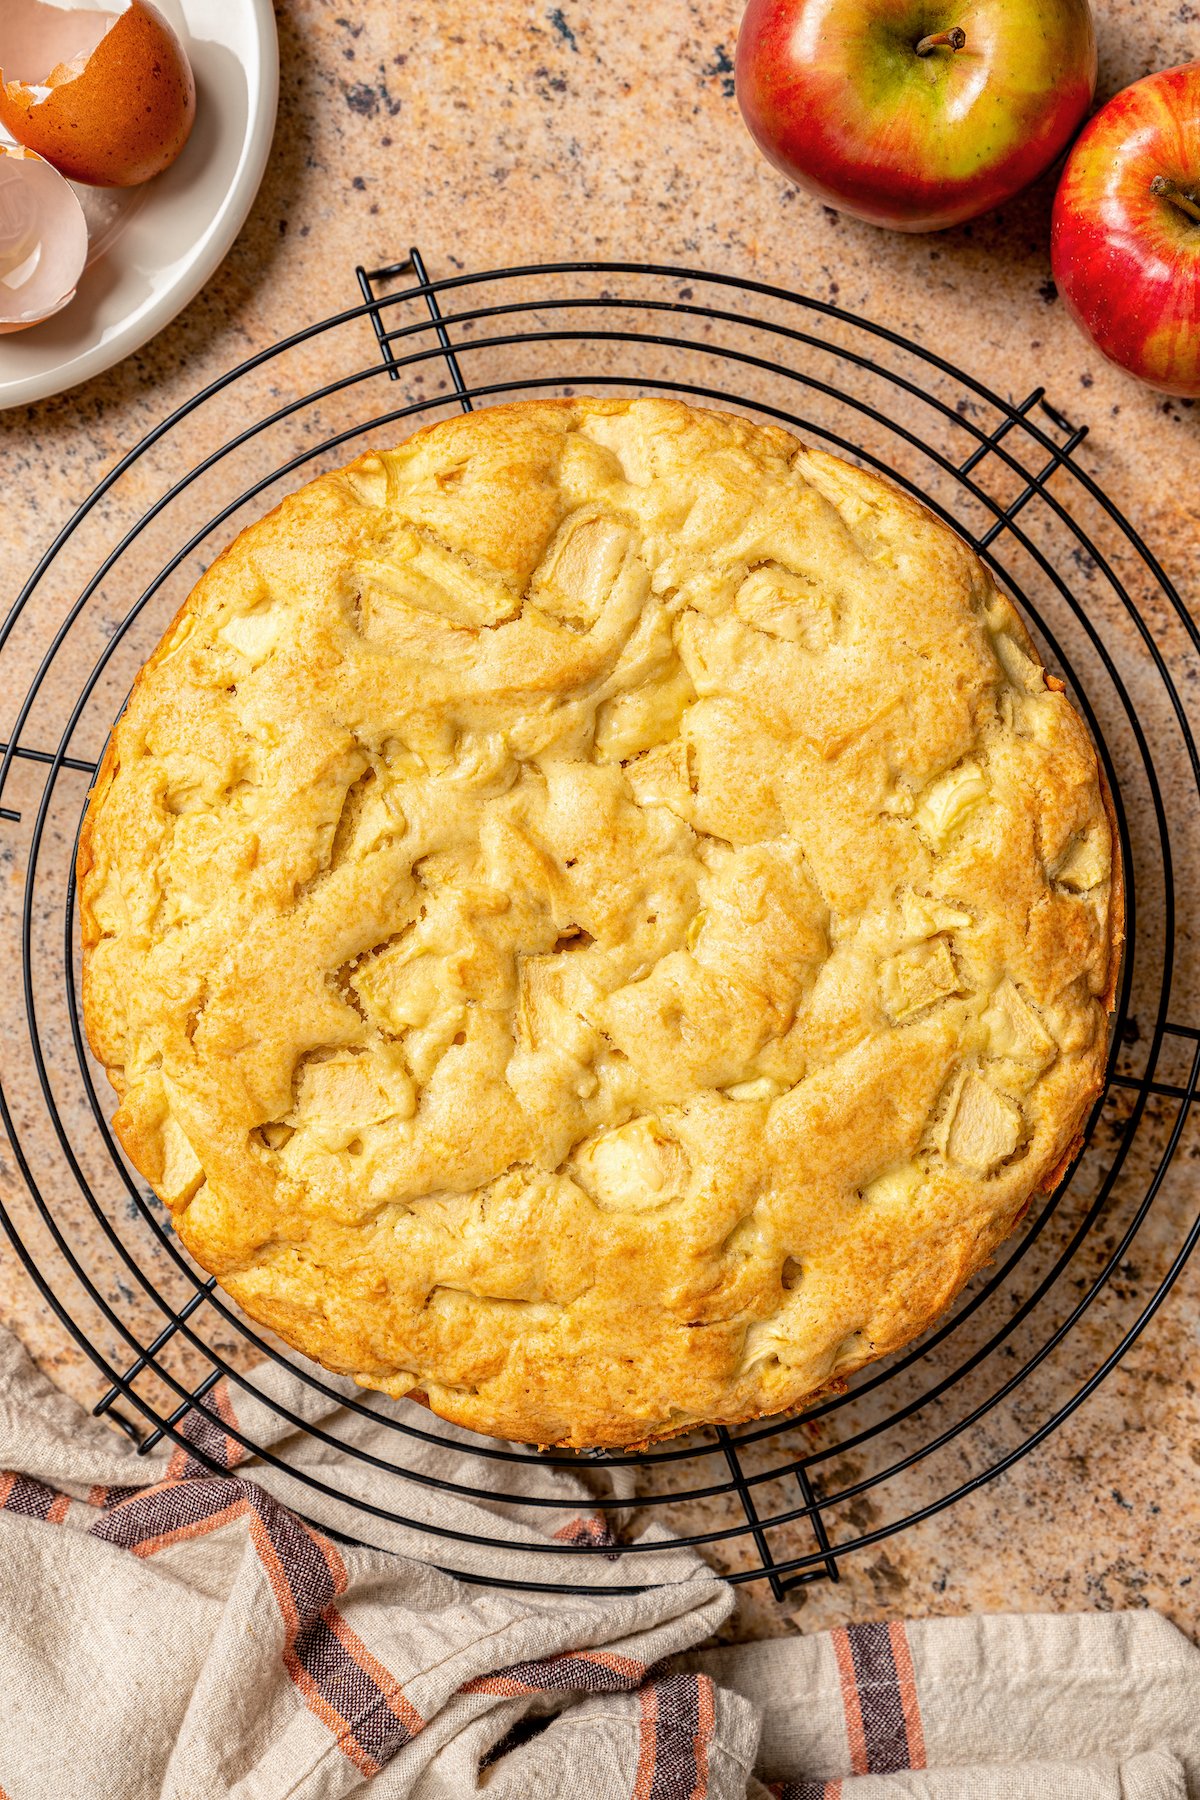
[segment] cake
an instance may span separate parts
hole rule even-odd
[[[577,398],[514,404],[451,419],[311,482],[241,534],[203,576],[140,675],[97,773],[77,857],[86,1031],[120,1098],[113,1124],[128,1157],[169,1209],[183,1245],[251,1317],[324,1366],[481,1433],[548,1446],[620,1446],[793,1409],[926,1330],[1069,1164],[1101,1085],[1122,933],[1121,888],[1107,793],[1087,731],[1011,605],[963,540],[895,487],[766,425],[664,399]]]

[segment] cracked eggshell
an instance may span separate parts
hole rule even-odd
[[[139,0],[105,13],[88,7],[67,8],[40,0],[3,0],[0,21],[0,123],[19,141],[72,180],[95,186],[130,187],[150,179],[174,162],[188,138],[195,115],[195,85],[187,55],[175,32],[154,6]]]
[[[80,203],[66,180],[46,162],[24,150],[0,145],[0,335],[22,330],[58,313],[73,297],[88,253],[88,230]]]

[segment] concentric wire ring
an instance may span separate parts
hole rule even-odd
[[[405,264],[358,275],[364,301],[256,355],[194,397],[130,450],[57,536],[0,629],[0,657],[31,639],[41,654],[0,760],[0,801],[16,761],[43,776],[27,844],[23,905],[13,933],[22,964],[22,1047],[0,1086],[0,1111],[27,1192],[0,1215],[10,1241],[60,1319],[111,1386],[98,1411],[118,1400],[148,1429],[142,1447],[173,1437],[223,1376],[297,1429],[346,1451],[346,1443],[273,1399],[222,1347],[234,1338],[269,1362],[285,1360],[190,1261],[119,1153],[85,1048],[77,1000],[74,850],[83,808],[65,794],[64,772],[91,772],[95,757],[71,751],[80,731],[102,740],[112,668],[133,674],[137,633],[184,569],[266,492],[369,434],[508,396],[587,389],[670,393],[776,420],[896,480],[970,539],[1021,607],[1070,685],[1098,743],[1114,801],[1127,878],[1127,941],[1106,1090],[1093,1111],[1082,1160],[1101,1158],[1100,1127],[1129,1092],[1130,1106],[1090,1197],[1075,1198],[1079,1161],[992,1272],[931,1335],[796,1420],[710,1433],[644,1453],[597,1456],[594,1463],[640,1471],[640,1507],[668,1511],[682,1542],[740,1556],[732,1580],[768,1579],[774,1591],[836,1571],[841,1559],[947,1507],[1026,1455],[1090,1395],[1157,1311],[1200,1233],[1200,1218],[1179,1228],[1158,1278],[1044,1415],[970,1471],[933,1483],[926,1474],[1019,1400],[1099,1307],[1167,1182],[1198,1086],[1197,1004],[1177,979],[1173,832],[1160,765],[1165,756],[1200,794],[1200,761],[1166,650],[1149,620],[1163,608],[1195,658],[1200,638],[1156,559],[1074,455],[1083,438],[1036,393],[1013,405],[913,342],[831,306],[764,285],[656,265],[577,262],[463,274],[432,283],[416,251]],[[109,501],[183,441],[188,425],[252,374],[323,342],[332,352],[368,321],[380,356],[298,393],[179,471],[103,553],[43,649],[29,607],[79,555]],[[496,1472],[487,1488],[456,1478],[449,1448],[443,1475],[406,1462],[406,1443],[446,1444],[435,1417],[350,1400],[307,1364],[304,1379],[320,1394],[387,1425],[394,1453],[350,1452],[365,1463],[427,1489],[548,1509],[562,1500],[505,1488],[507,1466],[578,1467],[578,1460],[479,1439],[470,1449]],[[554,1578],[555,1559],[612,1555],[607,1545],[522,1543],[533,1589],[591,1591]],[[364,1539],[376,1517],[474,1548],[514,1545],[360,1501]],[[87,650],[87,625],[111,581],[127,581],[137,594],[97,655]],[[221,1418],[221,1428],[249,1452],[309,1485],[316,1500],[346,1496]],[[39,931],[53,889],[61,922],[58,985],[47,990]],[[1134,995],[1153,1018],[1136,1074],[1120,1069]],[[850,1502],[897,1493],[897,1514],[877,1526],[843,1529]],[[52,751],[30,734],[68,678],[71,698]],[[61,1180],[82,1198],[91,1233],[85,1245],[67,1227]],[[1148,869],[1162,929],[1139,931],[1138,893]],[[139,565],[143,542],[169,517],[172,540],[164,560]],[[1108,600],[1104,616],[1077,595],[1081,569]],[[300,441],[278,462],[265,453],[275,434],[295,427]],[[1047,1307],[1043,1336],[1014,1362],[1013,1346]],[[730,1524],[689,1523],[684,1514],[724,1504]],[[219,503],[198,526],[190,508],[215,481]],[[345,421],[308,443],[300,433],[338,408]],[[1191,1061],[1179,1079],[1163,1079],[1160,1062],[1183,1049]],[[42,1096],[40,1130],[24,1124],[28,1088]],[[771,1540],[807,1524],[815,1547]],[[63,1272],[72,1276],[88,1305],[62,1297]],[[394,383],[405,390],[401,405],[372,406]],[[20,822],[12,806],[0,809],[0,835]],[[631,1557],[662,1547],[652,1539],[627,1546]],[[254,463],[242,486],[235,470],[248,454]],[[834,1476],[818,1496],[817,1470]]]

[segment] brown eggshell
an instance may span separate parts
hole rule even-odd
[[[96,186],[130,187],[145,181],[167,168],[181,152],[195,116],[195,84],[185,50],[166,20],[147,0],[132,0],[127,10],[118,16],[83,63],[61,64],[42,73],[36,86],[26,79],[5,81],[0,67],[0,121],[17,140],[73,180]],[[0,26],[0,59],[3,55],[3,30]]]

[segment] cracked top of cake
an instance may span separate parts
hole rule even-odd
[[[1121,935],[1120,885],[1106,795],[1086,729],[978,559],[947,527],[891,486],[772,428],[663,399],[576,399],[505,406],[450,420],[311,483],[241,535],[203,577],[140,676],[99,771],[78,854],[87,1032],[121,1099],[114,1125],[131,1160],[170,1208],[183,1243],[252,1316],[328,1367],[482,1432],[543,1444],[616,1445],[787,1409],[925,1329],[1066,1165],[1101,1083]]]

